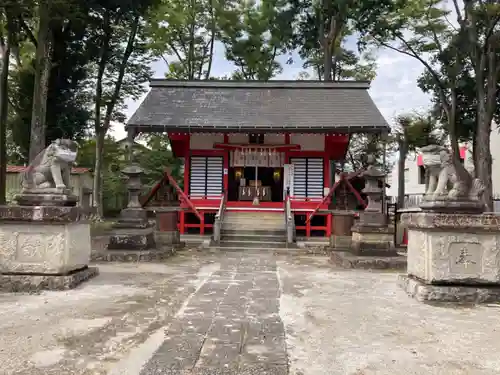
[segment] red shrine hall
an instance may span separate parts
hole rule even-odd
[[[141,132],[164,132],[168,134],[173,155],[184,159],[184,179],[179,185],[183,209],[179,214],[178,226],[181,233],[194,232],[204,234],[212,230],[215,215],[225,198],[225,211],[273,211],[284,212],[287,198],[289,199],[297,231],[306,234],[330,235],[331,213],[321,213],[331,205],[329,191],[335,183],[335,165],[344,159],[349,145],[350,135],[354,133],[380,133],[388,131],[388,125],[368,94],[369,83],[356,81],[336,82],[302,81],[183,81],[158,79],[151,82],[151,90],[127,125],[128,132],[134,136]],[[314,219],[308,219],[314,212]]]

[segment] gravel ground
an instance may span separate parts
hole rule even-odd
[[[397,273],[331,269],[322,258],[295,258],[290,261],[278,261],[281,288],[280,313],[286,327],[287,347],[290,360],[290,374],[297,375],[373,375],[392,374],[487,375],[500,374],[500,305],[495,304],[471,308],[439,307],[422,304],[408,297],[396,285]]]
[[[0,294],[0,373],[8,375],[71,374],[81,375],[220,374],[298,375],[461,374],[473,375],[500,374],[500,339],[500,306],[490,305],[470,308],[438,307],[421,304],[406,296],[396,285],[397,273],[334,269],[324,257],[292,257],[274,256],[268,252],[210,254],[183,252],[161,264],[100,264],[100,275],[74,290],[63,292],[45,292],[38,295],[18,295]]]

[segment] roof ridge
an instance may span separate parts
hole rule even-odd
[[[212,88],[255,89],[344,89],[364,89],[366,90],[370,88],[370,81],[327,81],[329,82],[314,80],[280,80],[258,81],[242,81],[220,80],[177,80],[158,78],[153,78],[150,82],[150,87],[174,87],[197,88]]]

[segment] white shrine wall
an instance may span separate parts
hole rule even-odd
[[[291,134],[290,139],[290,144],[296,144],[300,145],[302,151],[325,151],[325,136],[321,134]]]
[[[191,134],[190,141],[190,149],[195,150],[212,150],[214,143],[224,143],[224,134],[197,133],[193,133],[195,134]]]
[[[264,134],[264,144],[285,144],[285,135],[283,134]]]
[[[244,133],[241,133],[237,134],[229,134],[228,137],[229,143],[236,144],[245,144],[249,142],[249,138],[248,134]]]

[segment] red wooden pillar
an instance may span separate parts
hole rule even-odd
[[[324,159],[324,188],[328,188],[331,186],[330,183],[330,172],[331,174],[330,167],[330,161],[329,156],[325,156]]]
[[[180,219],[179,230],[180,234],[184,234],[185,232],[185,212],[183,209],[180,213]]]
[[[184,193],[187,195],[189,195],[189,188],[190,178],[189,180],[190,172],[190,154],[188,150],[186,153],[184,165]]]
[[[204,211],[201,211],[200,214],[201,214],[200,229],[200,235],[204,235],[205,231],[204,216]]]
[[[311,215],[311,213],[307,213],[306,216],[307,220],[306,227],[306,237],[310,237],[311,233],[311,220],[310,222],[309,218]]]
[[[285,153],[285,157],[284,164],[289,164],[289,151],[287,150],[285,150],[284,155]],[[290,135],[291,134],[287,133],[285,135],[285,144],[290,144]]]
[[[184,193],[188,196],[189,196],[190,172],[190,162],[189,141],[187,144],[187,149],[185,150],[184,165]],[[185,214],[184,210],[182,210],[180,216],[180,234],[184,234],[185,232]]]
[[[223,181],[223,186],[224,192],[227,192],[228,188],[228,177],[229,163],[230,151],[226,151],[224,154],[223,166],[224,170]],[[228,144],[229,142],[229,136],[226,132],[224,135],[224,144]]]
[[[331,236],[332,218],[332,214],[330,213],[327,214],[326,224],[327,228],[326,232],[326,236],[329,237]]]
[[[229,159],[229,151],[226,151],[224,154],[223,167],[224,171],[223,178],[223,186],[224,192],[227,192],[228,188],[228,179]]]

